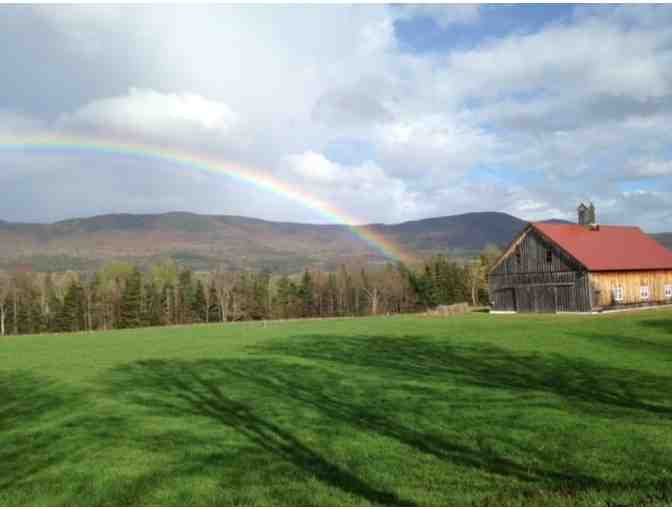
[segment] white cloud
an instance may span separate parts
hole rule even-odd
[[[287,156],[288,166],[292,172],[301,178],[326,183],[330,183],[336,181],[339,177],[343,177],[341,170],[339,166],[330,161],[321,154],[310,151],[302,154]]]
[[[666,43],[672,42],[672,29],[650,30],[628,30],[597,20],[589,19],[577,25],[552,27],[530,35],[513,35],[474,49],[450,54],[444,75],[448,87],[456,87],[464,94],[495,98],[507,93],[534,92],[538,90],[587,94],[625,95],[643,99],[665,95],[670,92],[670,66],[672,54],[663,49]]]
[[[375,220],[394,221],[402,221],[411,218],[417,218],[433,213],[433,206],[428,207],[420,198],[419,194],[408,189],[404,181],[389,175],[379,165],[370,161],[357,165],[344,165],[331,161],[322,154],[313,152],[290,155],[286,160],[289,172],[285,179],[297,179],[297,184],[307,187],[317,196],[363,222]]]
[[[198,133],[214,131],[224,135],[237,125],[237,115],[224,103],[207,99],[199,95],[190,93],[178,94],[163,94],[153,90],[131,89],[127,95],[96,100],[84,106],[73,113],[63,115],[58,123],[66,128],[93,129],[97,130],[106,129],[115,132],[127,132],[152,136],[168,135],[172,136],[193,130]]]
[[[642,160],[631,162],[630,166],[632,170],[626,177],[634,179],[643,178],[651,178],[672,176],[672,160],[650,160],[648,161]]]
[[[427,17],[433,19],[441,28],[445,29],[456,24],[469,24],[477,22],[480,18],[479,13],[479,5],[475,4],[452,4],[448,5],[426,4],[413,4],[393,7],[393,11],[397,19],[407,20],[418,17]]]
[[[384,163],[398,175],[411,180],[428,181],[430,186],[437,186],[446,181],[452,181],[465,175],[477,162],[490,160],[497,146],[496,138],[476,126],[472,125],[468,119],[458,114],[448,115],[435,114],[407,118],[395,122],[380,124],[375,132],[374,137],[379,156]]]

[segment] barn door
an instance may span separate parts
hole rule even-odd
[[[556,302],[554,290],[553,286],[539,286],[533,287],[533,308],[536,313],[554,313],[556,310]]]
[[[522,312],[551,313],[556,313],[556,299],[554,287],[538,285],[539,286],[525,286],[517,287],[515,295],[516,299],[517,311]]]
[[[556,302],[555,287],[551,286],[544,286],[538,288],[542,290],[541,291],[539,301],[539,312],[548,313],[556,313]]]
[[[533,304],[533,298],[531,288],[524,286],[520,286],[515,289],[515,296],[516,310],[519,312],[530,312],[534,311]]]
[[[494,295],[495,305],[495,310],[512,311],[516,310],[515,299],[515,294],[513,288],[506,288],[497,290]]]

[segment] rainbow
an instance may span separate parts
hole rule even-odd
[[[196,154],[159,146],[134,143],[113,141],[100,138],[48,134],[28,137],[14,137],[0,136],[0,151],[43,151],[80,152],[131,157],[163,162],[201,172],[225,175],[235,180],[295,201],[317,212],[330,222],[347,226],[353,233],[388,258],[400,261],[413,261],[414,257],[400,246],[386,238],[381,234],[333,205],[315,196],[303,189],[279,180],[268,173],[229,162],[215,160]]]

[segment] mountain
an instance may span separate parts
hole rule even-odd
[[[505,245],[525,226],[525,221],[505,213],[491,212],[480,212],[411,221],[393,225],[384,225],[376,227],[386,236],[393,239],[411,251],[426,252],[446,251],[453,252],[478,251],[489,243]]]
[[[672,250],[672,233],[657,233],[655,234],[651,234],[651,236],[664,246],[669,249]]]
[[[40,271],[86,270],[98,268],[108,260],[125,260],[144,265],[169,256],[197,270],[209,269],[220,266],[230,269],[265,269],[290,272],[300,271],[307,265],[331,269],[355,257],[366,257],[368,261],[383,263],[387,258],[345,226],[267,221],[248,217],[217,215],[202,215],[185,212],[172,212],[163,214],[113,214],[71,219],[49,224],[0,222],[0,268],[9,269],[19,267]],[[409,253],[420,255],[443,253],[458,255],[474,254],[490,242],[504,247],[522,228],[526,222],[509,214],[494,212],[479,212],[412,221],[395,224],[373,224],[366,227]]]

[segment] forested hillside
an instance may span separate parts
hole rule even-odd
[[[178,212],[152,215],[118,214],[68,220],[51,224],[0,223],[0,269],[12,270],[19,269],[36,271],[97,270],[111,260],[119,260],[138,265],[145,269],[167,256],[195,270],[212,270],[222,266],[229,270],[264,270],[287,273],[301,272],[306,265],[332,271],[353,257],[365,256],[371,262],[385,262],[385,257],[356,235],[347,226],[276,222],[234,216],[212,216]],[[509,242],[524,225],[525,221],[503,213],[485,212],[426,219],[391,225],[376,224],[369,227],[406,251],[421,256],[443,253],[454,255],[473,255],[490,243],[501,246]]]

